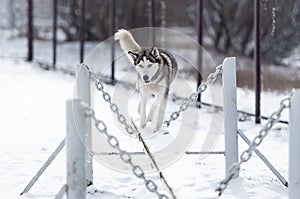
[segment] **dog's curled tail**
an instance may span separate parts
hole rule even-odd
[[[119,40],[120,45],[122,50],[126,53],[129,51],[136,52],[140,50],[141,48],[140,46],[135,40],[130,32],[124,29],[120,29],[121,30],[117,30],[119,31],[115,33],[115,37],[114,38],[115,40]]]

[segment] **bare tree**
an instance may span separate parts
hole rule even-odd
[[[109,6],[110,0],[86,0],[87,5],[86,6],[86,39],[91,40],[99,40],[107,38],[109,35]],[[116,0],[116,28],[135,28],[148,26],[148,19],[150,12],[148,4],[148,0]],[[59,3],[60,26],[64,33],[66,34],[67,40],[74,40],[78,39],[80,10],[80,0],[60,0]],[[192,3],[195,0],[167,0],[166,3],[167,25],[172,26],[180,25],[181,26],[185,26],[190,25],[189,19],[184,11],[186,6]],[[160,0],[155,0],[155,22],[156,26],[160,26],[161,3]]]
[[[25,1],[7,0],[3,0],[5,1],[0,2],[0,6],[1,6],[0,10],[0,14],[2,17],[2,19],[0,23],[0,28],[2,29],[13,30],[13,34],[10,36],[24,36],[26,33],[26,25],[27,21],[26,12],[26,5],[27,5]]]
[[[91,40],[99,40],[107,38],[109,35],[109,28],[110,24],[109,15],[109,0],[90,0],[86,2],[86,31],[85,35],[86,39]],[[124,27],[131,28],[143,26],[147,25],[146,1],[125,0],[127,1],[117,1],[117,14],[116,19],[117,27]],[[67,40],[74,40],[78,39],[78,35],[80,27],[80,0],[61,0],[59,7],[60,23],[60,27],[66,35]]]
[[[7,5],[8,17],[9,28],[11,28],[12,29],[16,27],[15,20],[16,22],[16,16],[14,7],[15,3],[15,0],[10,0]]]
[[[254,45],[253,42],[253,0],[233,0],[229,1],[221,0],[211,0],[205,2],[204,18],[206,35],[211,38],[215,47],[219,52],[229,54],[238,54],[248,56],[253,56]],[[300,20],[296,20],[300,18],[300,0],[287,0],[283,1],[273,0],[262,0],[260,12],[261,20],[261,31],[260,35],[261,43],[261,55],[264,61],[276,64],[284,65],[282,60],[289,55],[292,50],[300,44]]]

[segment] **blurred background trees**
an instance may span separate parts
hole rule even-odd
[[[253,0],[203,0],[204,4],[204,29],[205,45],[213,48],[220,53],[228,55],[236,55],[252,57],[254,44],[253,39]],[[262,0],[260,9],[261,19],[261,54],[264,62],[276,64],[285,65],[285,58],[288,57],[295,48],[299,47],[300,41],[300,0]],[[87,40],[96,41],[100,41],[109,37],[109,8],[110,0],[86,0],[86,29],[85,36]],[[116,29],[121,28],[134,28],[148,26],[149,7],[149,1],[145,0],[116,0]],[[190,36],[196,37],[196,0],[166,0],[166,28],[183,27],[192,31]],[[73,41],[78,40],[79,34],[80,0],[59,0],[59,7],[58,11],[59,15],[59,30],[65,41]],[[26,11],[27,1],[5,0],[0,1],[6,1],[6,6],[1,8],[1,12],[5,12],[9,17],[0,21],[1,28],[13,28],[20,35],[26,34]],[[35,32],[36,38],[43,39],[49,39],[51,32],[52,1],[34,0],[35,4]],[[162,9],[161,4],[161,0],[155,0],[155,16],[156,26],[160,26],[161,13]]]
[[[211,39],[216,50],[222,53],[243,55],[251,57],[253,56],[253,29],[254,25],[253,20],[253,0],[234,0],[230,1],[220,0],[213,0],[211,1],[204,1],[205,3],[204,18],[206,35]],[[260,35],[261,43],[261,54],[264,61],[271,63],[284,65],[283,60],[292,50],[300,44],[300,0],[287,0],[283,1],[273,0],[262,0],[260,6],[261,31]],[[196,24],[195,18],[192,18],[193,23]]]

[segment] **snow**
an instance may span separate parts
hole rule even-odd
[[[0,89],[1,93],[0,114],[1,137],[0,142],[0,198],[14,199],[20,197],[19,195],[31,179],[65,136],[66,124],[65,104],[66,100],[73,97],[75,78],[63,73],[43,70],[29,63],[20,60],[2,59],[0,63]],[[178,198],[198,199],[203,198],[217,198],[217,194],[214,190],[225,174],[225,164],[223,155],[188,155],[182,154],[170,163],[164,166],[163,173]],[[255,199],[276,198],[280,199],[288,197],[288,191],[255,154],[248,162],[242,165],[239,177],[230,183],[221,198],[236,199],[248,198]],[[94,163],[94,186],[89,188],[88,198],[103,198],[107,199],[126,198],[156,198],[153,194],[149,193],[141,180],[127,172],[123,172],[104,166],[95,158]],[[21,197],[31,199],[54,198],[66,180],[65,151],[63,150],[29,192]],[[286,179],[288,178],[288,142],[287,125],[277,124],[258,148],[264,154]],[[192,107],[186,117],[196,113],[195,121],[190,119],[185,124],[184,135],[195,134],[192,145],[186,150],[193,151],[198,151],[202,149],[204,140],[207,135],[209,125],[215,117],[222,118],[222,112],[206,107],[199,110]],[[106,121],[109,132],[117,136],[123,148],[130,151],[141,150],[141,145],[135,138],[131,138],[119,131],[108,105],[101,99],[101,95],[95,91],[95,107],[98,117]],[[168,143],[168,139],[174,138],[178,134],[182,132],[178,129],[183,121],[183,116],[178,121],[171,124],[169,136],[160,135],[148,138],[150,149],[155,152]],[[137,104],[137,95],[132,89],[118,88],[105,84],[106,91],[115,94],[115,89],[119,89],[118,95],[113,98],[114,100],[121,99],[132,96],[126,107],[132,113],[134,120],[138,122],[138,115],[133,107]],[[262,96],[262,115],[268,115],[277,109],[280,101],[287,95],[264,92]],[[254,100],[254,95],[252,91],[244,89],[237,89],[238,109],[253,112]],[[265,121],[260,125],[255,125],[251,118],[243,122],[239,122],[239,128],[252,140],[258,133]],[[214,151],[223,151],[224,147],[222,128],[212,145]],[[161,193],[168,194],[157,174],[152,172],[145,175],[157,184]],[[169,101],[167,109],[167,115],[178,108],[180,101]],[[239,138],[239,153],[245,150],[248,146]],[[204,100],[211,101],[209,91],[203,95]],[[175,84],[180,85],[187,80],[179,78]],[[186,95],[180,93],[184,87],[174,91],[178,95]],[[283,119],[288,120],[288,111],[283,114]],[[210,89],[220,89],[220,85],[216,85]],[[150,168],[145,161],[143,164]]]

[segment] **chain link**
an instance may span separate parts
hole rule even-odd
[[[104,90],[104,85],[101,81],[99,77],[93,72],[90,69],[86,64],[82,63],[81,65],[82,65],[88,70],[90,79],[95,82],[95,85],[96,89],[102,93],[102,96],[105,102],[106,101],[109,105],[111,110],[116,116],[116,117],[120,123],[124,126],[125,130],[129,135],[133,135],[136,132],[132,126],[128,124],[124,115],[119,112],[119,108],[116,104],[112,102],[110,94]]]
[[[220,182],[218,187],[216,189],[217,192],[219,192],[219,196],[221,195],[228,185],[231,180],[232,180],[234,176],[238,176],[240,169],[241,164],[247,162],[252,156],[252,152],[261,144],[264,139],[268,134],[274,124],[278,122],[284,109],[289,108],[290,106],[290,101],[291,97],[290,97],[283,99],[280,103],[280,107],[276,111],[271,114],[267,122],[264,126],[260,131],[258,135],[254,138],[249,148],[242,152],[239,163],[236,163],[232,165],[225,179]]]
[[[180,115],[183,112],[189,107],[191,103],[197,100],[199,94],[204,92],[208,87],[209,84],[213,84],[216,80],[218,76],[218,75],[222,74],[223,70],[223,66],[222,65],[218,65],[213,73],[209,74],[206,80],[207,81],[202,82],[197,89],[197,91],[191,94],[187,100],[180,105],[179,110],[176,111],[171,114],[169,119],[164,122],[169,126],[171,122],[176,120]]]
[[[95,115],[95,111],[87,104],[81,101],[81,105],[85,108],[85,115],[88,117],[92,118],[98,131],[106,136],[107,141],[112,147],[113,148],[117,150],[119,154],[121,159],[124,163],[129,164],[134,175],[139,178],[142,178],[147,189],[151,192],[156,194],[159,199],[168,199],[168,196],[165,195],[158,192],[158,188],[156,184],[153,181],[146,178],[144,170],[138,165],[136,165],[132,162],[132,158],[130,154],[126,151],[120,148],[120,144],[118,140],[115,136],[111,135],[107,132],[107,128],[104,122],[103,121],[98,119]]]

